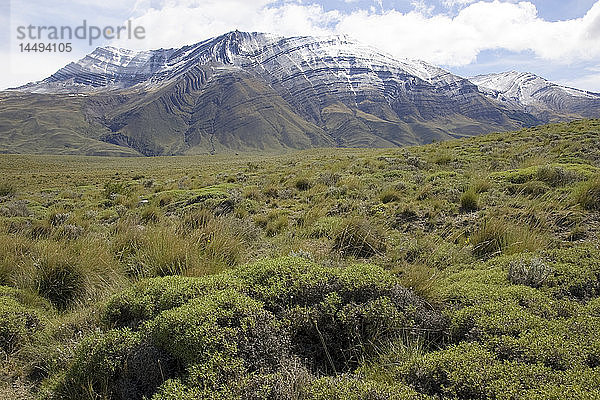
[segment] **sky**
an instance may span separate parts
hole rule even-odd
[[[286,36],[344,34],[398,58],[422,59],[463,77],[513,70],[531,72],[557,83],[586,90],[600,92],[600,0],[256,0],[0,0],[0,60],[0,89],[17,86],[45,78],[70,62],[78,60],[99,46],[111,45],[136,50],[177,47],[198,42],[233,30],[269,32]],[[48,36],[51,27],[69,27],[73,30],[82,25],[86,21],[86,38],[57,39]],[[48,51],[41,52],[21,51],[24,45],[40,43],[51,44],[71,43],[72,52]],[[90,26],[107,31],[109,37],[120,26],[129,27],[119,39],[99,38],[90,42]],[[137,37],[127,37],[137,26],[144,31]],[[41,31],[42,39],[37,37],[37,27],[48,27]],[[33,26],[32,35],[26,29]]]

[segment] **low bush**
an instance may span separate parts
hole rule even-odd
[[[428,397],[417,392],[408,386],[400,383],[390,384],[386,384],[345,375],[335,377],[324,377],[313,381],[308,387],[304,398],[308,400],[378,400],[382,399],[391,400],[424,400]]]
[[[4,181],[0,183],[0,197],[7,196],[11,196],[15,194],[16,192],[16,186],[11,182]]]
[[[163,312],[146,327],[153,344],[166,351],[182,364],[188,366],[206,363],[217,355],[243,359],[245,367],[252,371],[264,368],[270,369],[276,366],[277,360],[286,355],[289,344],[286,335],[281,331],[272,314],[262,308],[262,304],[234,290],[227,289],[192,300],[180,307]]]
[[[52,398],[58,399],[63,398],[89,400],[100,398],[120,400],[133,399],[140,399],[145,395],[151,395],[164,379],[172,372],[169,367],[171,363],[167,356],[156,349],[152,351],[145,351],[139,335],[125,329],[109,331],[105,333],[93,335],[85,339],[77,348],[74,359],[64,375],[54,384]],[[139,360],[143,355],[147,356],[143,360]]]
[[[557,397],[544,397],[544,392],[550,387],[566,382],[566,377],[558,375],[552,370],[542,365],[500,361],[489,350],[477,343],[462,343],[444,350],[428,354],[421,358],[404,364],[400,369],[399,373],[408,383],[419,391],[440,398],[469,399],[554,398],[566,398],[561,396]],[[573,384],[569,380],[572,393],[585,393],[588,385]]]
[[[3,290],[0,293],[0,350],[6,354],[10,354],[17,350],[30,341],[34,333],[43,327],[45,319],[40,311],[25,305],[18,301],[12,296],[8,296],[7,291]],[[5,288],[0,285],[0,289]]]
[[[218,291],[230,288],[241,289],[239,281],[226,275],[215,275],[198,278],[193,278],[177,276],[172,276],[142,280],[126,290],[112,296],[106,303],[101,317],[107,327],[125,327],[136,328],[143,322],[155,318],[160,312],[181,306],[193,299],[214,291]]]
[[[365,393],[393,393],[387,388],[373,384],[371,391],[348,382],[348,386],[333,384],[306,389],[312,379],[307,371],[311,369],[324,373],[347,372],[374,355],[387,342],[409,336],[434,338],[443,334],[447,321],[415,294],[398,285],[397,278],[377,266],[357,265],[344,268],[324,267],[305,259],[286,257],[249,264],[218,275],[199,278],[167,277],[141,281],[129,289],[112,297],[103,309],[102,320],[106,328],[117,328],[79,346],[78,354],[88,353],[101,366],[94,372],[80,356],[75,357],[56,393],[67,393],[87,376],[93,393],[114,398],[125,398],[123,387],[131,386],[130,399],[157,393],[156,398],[265,398],[284,391],[279,380],[292,381],[299,380],[296,393],[310,393],[320,399],[329,394],[361,396]],[[159,377],[151,372],[152,386],[133,372],[133,360],[147,360],[151,371],[158,359],[165,363],[163,374]],[[294,368],[300,377],[292,377],[286,369],[292,360],[302,361],[302,368]],[[107,350],[115,340],[120,343]],[[405,387],[398,393],[409,393]]]
[[[548,280],[552,272],[551,268],[546,265],[540,258],[531,258],[529,259],[522,258],[512,261],[509,266],[508,279],[512,284],[525,285],[537,288],[541,286]]]

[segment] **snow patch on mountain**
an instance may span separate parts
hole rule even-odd
[[[509,72],[481,75],[470,78],[470,81],[477,85],[482,91],[489,94],[508,101],[516,101],[527,106],[537,105],[542,97],[550,92],[555,95],[559,95],[591,99],[596,99],[600,98],[599,94],[562,86],[548,81],[534,74],[514,71]]]

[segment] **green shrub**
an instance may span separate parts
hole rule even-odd
[[[304,259],[292,258],[282,258],[274,260],[267,260],[236,269],[234,273],[250,291],[251,296],[264,302],[267,309],[284,318],[290,326],[293,348],[301,357],[309,359],[313,367],[325,372],[346,371],[356,365],[358,361],[372,353],[376,347],[399,336],[421,333],[420,328],[428,332],[433,342],[445,327],[445,320],[410,291],[398,285],[397,279],[377,266],[357,265],[342,269],[324,268]]]
[[[194,278],[175,276],[148,279],[138,282],[123,292],[113,295],[107,302],[102,312],[102,319],[108,327],[125,327],[136,328],[143,322],[155,318],[160,312],[181,306],[193,299],[215,291],[219,291],[229,288],[236,288],[241,289],[239,281],[226,275],[217,275],[198,278]]]
[[[385,253],[386,249],[386,239],[381,229],[375,226],[369,221],[362,219],[351,219],[343,223],[334,239],[333,250],[343,256],[350,256],[358,258],[368,258]]]
[[[232,290],[224,290],[195,299],[180,307],[163,312],[147,326],[152,343],[171,354],[174,358],[185,365],[192,365],[206,362],[216,355],[221,354],[226,357],[240,357],[245,361],[245,366],[251,370],[262,368],[273,368],[279,359],[287,353],[288,339],[281,331],[272,314],[262,308],[262,304],[244,295]]]
[[[298,357],[310,367],[327,373],[349,371],[361,361],[376,354],[378,348],[399,337],[427,335],[432,342],[446,327],[445,319],[410,291],[400,286],[394,276],[378,267],[367,265],[356,265],[345,268],[324,267],[307,260],[287,257],[250,264],[216,276],[197,278],[166,277],[142,281],[126,291],[111,297],[101,317],[107,326],[128,326],[139,330],[142,337],[150,338],[148,344],[168,353],[176,362],[190,371],[205,371],[193,379],[189,377],[169,389],[198,394],[196,387],[232,395],[255,390],[270,378],[248,378],[248,373],[253,371],[280,374],[279,366],[290,357]],[[243,371],[219,371],[216,365],[234,365],[243,364]],[[167,397],[166,387],[159,392]]]
[[[600,177],[596,176],[596,177],[589,180],[578,187],[575,192],[575,199],[584,209],[592,211],[596,211],[600,210]]]
[[[470,212],[475,211],[479,209],[479,197],[474,190],[470,189],[463,193],[460,199],[461,208],[463,211]]]
[[[41,328],[44,324],[44,319],[39,311],[25,306],[12,297],[5,296],[0,293],[0,350],[7,354],[10,354],[17,350],[30,341],[33,334]]]
[[[400,383],[388,385],[381,383],[344,375],[336,377],[324,377],[316,380],[307,387],[305,398],[308,400],[378,400],[382,399],[393,400],[424,400],[427,398],[413,389]]]
[[[548,278],[544,285],[551,289],[555,297],[559,298],[564,297],[573,298],[581,300],[590,300],[600,295],[600,250],[593,245],[589,244],[571,248],[559,249],[549,252],[545,254],[548,263],[553,272]]]
[[[420,392],[441,398],[466,399],[496,399],[531,398],[553,382],[557,383],[563,381],[551,370],[538,364],[523,364],[512,362],[503,362],[499,360],[490,352],[478,343],[462,343],[444,350],[428,354],[423,357],[406,363],[401,372],[409,384]]]
[[[7,196],[13,196],[16,192],[16,186],[11,182],[10,182],[5,181],[0,183],[0,197]]]
[[[140,399],[144,396],[151,396],[163,381],[173,375],[176,370],[176,366],[168,354],[142,341],[139,335],[125,329],[109,331],[105,333],[93,335],[85,339],[77,348],[74,359],[64,375],[59,380],[53,389],[55,398],[86,399],[108,398],[117,400]]]

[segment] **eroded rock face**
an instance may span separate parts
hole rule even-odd
[[[340,146],[347,147],[390,147],[519,128],[543,123],[555,119],[599,115],[599,95],[563,88],[536,77],[532,81],[528,76],[478,77],[469,81],[423,61],[395,58],[344,36],[316,37],[284,37],[261,33],[246,33],[236,31],[192,45],[179,48],[138,52],[110,47],[99,48],[79,61],[68,65],[46,79],[17,89],[22,92],[50,95],[83,96],[77,100],[85,119],[95,123],[93,136],[109,144],[128,147],[144,155],[192,154],[233,151]]]

